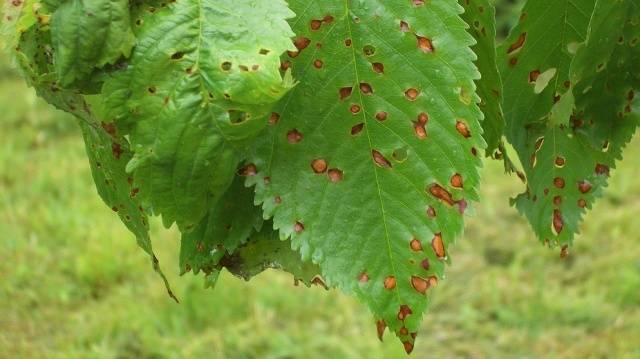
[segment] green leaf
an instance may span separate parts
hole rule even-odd
[[[528,181],[526,192],[513,200],[517,207],[528,219],[539,238],[553,246],[563,245],[562,254],[566,254],[568,246],[577,232],[584,212],[602,192],[615,161],[621,158],[622,150],[637,128],[639,119],[634,91],[638,89],[634,79],[639,63],[638,40],[638,6],[631,1],[598,1],[588,6],[588,2],[555,4],[563,8],[551,9],[538,7],[539,2],[531,1],[525,6],[523,20],[507,43],[510,49],[522,47],[505,56],[505,95],[504,108],[507,115],[508,135],[522,161]],[[542,38],[552,26],[563,26],[558,38],[520,44],[521,34],[526,33],[528,39]],[[616,26],[611,25],[611,18],[619,19]]]
[[[502,147],[502,137],[505,126],[505,122],[501,107],[502,97],[502,81],[497,67],[495,10],[494,6],[487,0],[458,0],[465,10],[461,17],[467,22],[471,34],[477,42],[472,48],[477,56],[476,64],[481,74],[481,79],[476,82],[478,95],[482,101],[478,104],[484,115],[482,126],[484,131],[483,136],[487,144],[486,155],[491,156],[497,150]]]
[[[128,57],[135,43],[135,37],[131,29],[129,13],[129,0],[68,0],[60,5],[51,16],[51,27],[54,62],[59,84],[63,87],[68,87],[77,82],[86,80],[87,76],[91,74],[95,68],[101,68],[106,65],[115,63],[121,57]]]
[[[162,278],[169,294],[174,300],[178,301],[171,290],[168,281],[160,269],[158,260],[154,253],[148,231],[148,220],[144,210],[139,202],[135,199],[136,189],[132,186],[133,180],[125,171],[126,161],[131,158],[131,153],[126,146],[124,139],[115,137],[111,137],[106,134],[104,129],[95,127],[82,120],[79,122],[84,138],[94,180],[98,192],[104,201],[113,211],[117,212],[121,220],[136,237],[138,245],[151,257],[153,267]]]
[[[151,257],[154,270],[160,275],[170,296],[177,301],[153,251],[152,245],[148,232],[148,223],[144,208],[136,196],[137,192],[132,186],[133,178],[125,172],[125,166],[132,156],[128,143],[113,123],[102,122],[97,118],[104,118],[104,111],[96,99],[80,95],[72,91],[60,89],[57,84],[52,59],[48,51],[50,47],[50,35],[45,23],[27,21],[22,24],[31,24],[22,28],[13,52],[29,83],[33,85],[38,95],[57,108],[73,115],[77,118],[83,135],[95,184],[99,194],[107,205],[118,214],[121,220],[136,237],[138,245]],[[20,16],[31,17],[26,12]]]
[[[161,214],[166,225],[176,222],[182,231],[187,232],[195,227],[230,184],[245,147],[264,127],[272,105],[294,85],[289,74],[283,79],[279,72],[279,55],[292,47],[290,38],[293,34],[285,20],[294,16],[283,1],[257,2],[250,0],[234,1],[205,0],[172,2],[165,6],[139,5],[132,10],[138,42],[124,70],[107,80],[103,92],[106,105],[120,127],[129,132],[135,156],[126,169],[136,174],[141,194],[157,214]]]
[[[248,181],[256,185],[257,199],[283,237],[291,237],[294,248],[320,266],[328,284],[354,294],[371,308],[375,316],[399,335],[408,352],[413,348],[414,337],[427,304],[425,291],[442,277],[449,246],[463,232],[463,215],[468,203],[477,199],[479,153],[484,147],[474,80],[479,78],[470,46],[474,43],[459,15],[463,9],[454,1],[425,3],[374,1],[364,2],[296,0],[289,3],[299,16],[292,24],[298,36],[294,42],[298,50],[288,54],[283,63],[301,83],[279,102],[271,119],[272,124],[256,148],[253,163],[259,172]]]
[[[214,268],[225,253],[232,253],[252,235],[254,231],[259,231],[262,226],[262,212],[260,208],[254,205],[254,194],[252,190],[244,186],[244,178],[237,176],[222,198],[220,198],[210,210],[208,214],[193,231],[182,235],[180,258],[180,268],[183,273],[192,270],[196,275],[201,269],[208,273]]]
[[[504,83],[503,92],[504,96],[503,107],[507,122],[506,134],[509,140],[517,148],[521,147],[528,141],[521,128],[546,117],[554,104],[554,98],[565,93],[570,88],[569,75],[571,63],[577,49],[586,39],[590,19],[596,0],[573,1],[569,0],[548,1],[544,0],[531,0],[526,3],[519,23],[512,31],[509,37],[498,50],[502,76]]]
[[[296,283],[300,281],[308,286],[314,284],[326,287],[320,276],[320,268],[316,265],[310,262],[301,260],[300,255],[297,251],[291,249],[291,244],[289,240],[281,241],[277,232],[271,228],[271,222],[267,222],[261,231],[253,235],[248,242],[240,247],[232,253],[229,253],[221,259],[221,265],[234,275],[243,279],[248,280],[268,269],[276,269],[292,274]]]

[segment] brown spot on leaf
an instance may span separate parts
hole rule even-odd
[[[418,292],[422,294],[426,294],[426,292],[429,286],[428,281],[422,278],[414,276],[412,276],[411,281],[411,283],[414,289]]]
[[[564,225],[562,214],[559,209],[555,209],[553,213],[553,227],[555,231],[558,235],[562,232]]]
[[[413,88],[410,88],[405,91],[405,96],[407,100],[411,101],[415,101],[419,95],[420,93],[417,89]]]
[[[450,182],[453,188],[463,188],[463,179],[461,175],[457,173],[451,177]]]
[[[418,122],[414,122],[413,125],[414,131],[418,139],[423,140],[427,138],[427,132],[424,124],[422,124]]]
[[[117,159],[120,159],[121,156],[124,151],[123,150],[120,144],[116,142],[113,142],[112,145],[112,152],[113,156]]]
[[[360,83],[359,86],[361,92],[366,95],[370,95],[373,94],[373,90],[371,85],[368,83]]]
[[[426,37],[416,35],[418,47],[422,52],[427,53],[431,53],[435,51],[435,49],[432,40]]]
[[[355,125],[351,128],[350,134],[354,136],[358,135],[363,129],[364,127],[364,123],[359,123]]]
[[[294,225],[294,229],[295,233],[299,233],[298,234],[304,231],[305,227],[304,226],[300,221],[296,221]]]
[[[385,168],[391,168],[392,166],[390,162],[378,151],[376,150],[372,150],[372,156],[375,163],[379,166]]]
[[[407,354],[411,354],[414,348],[414,344],[408,341],[404,341],[403,344],[405,351]]]
[[[322,22],[321,20],[313,19],[315,20],[311,20],[310,24],[310,28],[315,31],[316,30],[320,29],[321,25],[322,27]]]
[[[592,188],[592,187],[591,183],[585,180],[578,182],[578,188],[581,193],[585,194],[589,192]]]
[[[563,189],[565,186],[565,181],[564,179],[560,177],[555,177],[553,183],[554,181],[554,186],[559,189]]]
[[[350,108],[350,112],[355,115],[356,114],[357,114],[361,111],[361,107],[359,105],[355,104],[352,104]]]
[[[311,284],[322,287],[323,288],[326,290],[328,290],[329,289],[323,279],[319,276],[315,276],[311,281]]]
[[[381,111],[376,114],[376,120],[377,120],[381,122],[386,120],[388,116],[388,113],[383,111]]]
[[[299,50],[297,51],[301,51],[308,47],[311,42],[312,41],[308,38],[304,37],[299,37],[294,40],[294,46]]]
[[[585,208],[587,205],[587,203],[585,199],[579,199],[577,203],[579,208]]]
[[[557,156],[555,160],[555,164],[556,166],[561,168],[562,166],[563,168],[566,163],[566,161],[564,157],[560,156]]]
[[[328,176],[331,182],[336,183],[342,181],[343,177],[343,173],[341,170],[333,168],[328,171]]]
[[[257,173],[257,168],[255,164],[251,163],[249,163],[241,168],[238,172],[239,175],[242,176],[255,176]]]
[[[428,189],[431,194],[435,197],[441,200],[451,206],[453,206],[454,202],[454,201],[450,193],[445,189],[441,186],[437,184],[432,184]]]
[[[463,137],[467,138],[471,137],[471,134],[467,124],[460,120],[457,120],[456,125],[456,129]]]
[[[510,45],[510,46],[507,51],[507,54],[511,54],[516,51],[522,48],[526,41],[527,35],[526,31],[525,33],[520,34],[516,41]]]
[[[382,320],[378,320],[376,323],[377,334],[380,341],[382,341],[384,333],[385,330],[387,326],[385,322]]]
[[[408,23],[404,21],[400,21],[400,30],[403,32],[409,32],[410,30],[409,25]]]
[[[428,206],[427,209],[426,213],[429,218],[435,218],[436,216],[436,211],[432,206]]]
[[[353,90],[353,87],[341,87],[339,91],[339,96],[340,100],[343,100],[349,97],[351,94]]]
[[[534,70],[530,72],[529,77],[529,82],[531,83],[535,83],[540,75],[542,73],[538,70]]]
[[[296,129],[291,129],[293,130],[288,131],[287,136],[287,141],[291,144],[296,144],[302,141],[303,137],[303,134]]]
[[[553,198],[553,201],[554,205],[559,206],[561,205],[562,201],[562,197],[558,195]]]
[[[317,158],[319,159],[315,159],[311,162],[311,166],[313,170],[316,174],[320,174],[325,172],[327,169],[328,165],[327,161],[321,158]]]
[[[610,170],[609,166],[602,164],[597,164],[595,168],[595,173],[598,175],[602,175],[609,176],[610,172]]]
[[[277,113],[276,112],[272,112],[269,118],[268,122],[270,125],[274,125],[277,124],[280,118],[280,115]]]
[[[424,270],[427,271],[430,269],[430,264],[429,259],[424,258],[426,259],[422,260],[421,265]]]
[[[404,304],[402,305],[401,305],[397,316],[399,320],[404,321],[406,318],[407,317],[413,313],[411,309],[408,305]]]
[[[366,272],[362,272],[358,277],[359,282],[361,283],[365,283],[369,281],[369,277],[367,273]]]
[[[374,72],[381,74],[384,73],[384,64],[377,62],[372,64],[372,69],[373,67]]]
[[[560,256],[563,259],[567,258],[569,254],[568,245],[564,245],[561,247]]]
[[[414,251],[420,251],[423,249],[422,246],[421,242],[416,238],[413,238],[410,242],[410,248]]]
[[[462,199],[455,202],[457,204],[458,208],[458,212],[463,216],[468,206],[468,204],[466,200],[464,199]]]
[[[437,233],[432,240],[432,247],[436,256],[440,258],[444,258],[446,255],[444,244],[441,233]]]
[[[384,279],[384,288],[390,290],[394,289],[396,286],[396,280],[394,276],[389,276]]]
[[[116,135],[116,126],[114,122],[108,122],[110,123],[102,122],[101,123],[102,128],[106,131],[104,132],[106,132],[113,137],[117,136]]]

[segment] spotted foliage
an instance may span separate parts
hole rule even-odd
[[[7,47],[27,81],[44,100],[77,117],[86,146],[91,171],[99,195],[131,231],[176,300],[160,268],[149,238],[149,216],[160,216],[166,227],[175,223],[181,234],[180,273],[204,274],[206,286],[213,286],[222,270],[247,280],[269,268],[291,273],[295,283],[340,289],[357,297],[371,309],[380,339],[388,327],[411,353],[430,295],[444,276],[454,241],[463,233],[463,219],[478,199],[482,155],[504,160],[508,171],[515,169],[506,155],[503,134],[514,147],[524,170],[516,173],[527,183],[527,191],[513,200],[517,208],[528,218],[539,238],[561,246],[565,256],[584,212],[591,207],[639,123],[640,10],[635,0],[529,0],[509,38],[497,47],[494,0],[389,1],[327,0],[224,1],[220,0],[5,0],[2,29]]]
[[[524,8],[518,24],[500,50],[500,64],[504,80],[504,108],[507,121],[507,137],[514,146],[523,165],[527,180],[527,191],[513,200],[516,206],[528,219],[540,239],[552,246],[560,245],[564,255],[578,230],[582,215],[602,192],[616,160],[621,159],[623,146],[630,140],[638,125],[637,98],[638,84],[640,20],[638,5],[635,1],[564,0],[551,3],[540,0],[530,0]],[[558,29],[551,35],[550,29]]]

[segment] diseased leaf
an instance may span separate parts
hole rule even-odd
[[[514,145],[523,164],[528,181],[527,192],[513,200],[517,207],[529,220],[540,239],[552,245],[562,245],[562,255],[566,254],[569,245],[578,231],[582,215],[604,188],[611,169],[615,167],[615,160],[620,159],[623,147],[630,140],[638,125],[637,105],[634,94],[634,83],[640,54],[632,39],[638,38],[638,6],[632,1],[597,1],[588,2],[559,1],[552,10],[542,6],[542,1],[530,1],[523,11],[522,22],[514,31],[503,51],[503,70],[506,81],[504,107],[507,118],[508,138]],[[558,32],[558,39],[547,33],[550,28],[567,30]],[[541,39],[545,33],[548,41],[527,42],[526,38]],[[612,16],[619,20],[617,27],[610,24]]]
[[[298,252],[291,249],[291,244],[289,240],[281,241],[277,232],[272,229],[272,222],[267,222],[261,231],[251,236],[250,240],[232,253],[228,253],[220,262],[222,266],[235,276],[248,280],[268,269],[278,269],[292,274],[296,283],[300,281],[309,286],[313,284],[326,287],[320,276],[320,268],[316,265],[308,261],[302,261]]]
[[[51,28],[54,63],[59,85],[63,87],[68,87],[79,81],[85,81],[95,68],[101,68],[106,65],[115,63],[121,56],[128,57],[135,43],[135,38],[130,26],[129,9],[129,0],[68,0],[57,7],[51,18]]]
[[[399,335],[407,351],[411,350],[427,301],[425,294],[442,276],[450,244],[463,232],[463,213],[470,202],[477,199],[479,154],[484,148],[474,81],[480,77],[473,63],[475,57],[469,47],[473,41],[459,15],[463,10],[455,1],[423,2],[398,2],[378,1],[358,2],[296,0],[289,4],[299,16],[293,23],[297,49],[284,58],[283,67],[290,68],[300,83],[280,101],[271,118],[272,125],[256,148],[253,162],[259,173],[248,180],[256,185],[257,199],[283,237],[291,237],[293,246],[306,258],[319,265],[328,284],[354,294],[370,307],[376,317]]]
[[[260,208],[254,205],[254,194],[253,190],[244,186],[244,178],[237,176],[222,198],[218,200],[210,210],[208,214],[193,231],[182,235],[180,258],[180,268],[183,273],[192,270],[196,275],[201,269],[209,273],[226,253],[233,253],[237,247],[246,242],[253,233],[260,230],[262,226],[262,212]]]
[[[83,135],[95,184],[99,194],[103,200],[120,218],[127,227],[136,237],[138,245],[151,257],[153,268],[161,277],[170,296],[177,301],[153,251],[152,245],[148,232],[148,224],[146,215],[136,196],[136,190],[132,186],[133,178],[125,172],[125,166],[131,157],[128,142],[117,130],[114,124],[101,121],[97,118],[105,115],[98,101],[96,106],[92,106],[86,101],[90,99],[71,91],[60,89],[57,85],[50,48],[50,35],[46,22],[29,20],[33,16],[49,16],[37,7],[28,9],[35,4],[26,3],[23,14],[19,15],[17,24],[20,34],[15,40],[17,45],[13,47],[13,53],[29,84],[33,86],[38,95],[57,108],[73,115],[77,118]]]
[[[476,64],[481,74],[481,79],[476,82],[478,95],[481,100],[479,105],[484,115],[482,126],[484,131],[483,136],[487,144],[486,154],[491,157],[495,151],[502,148],[502,135],[504,131],[505,123],[501,108],[502,96],[502,83],[497,65],[496,42],[495,7],[487,0],[459,0],[458,2],[464,7],[465,11],[461,16],[467,23],[471,34],[477,42],[472,48],[477,56]]]
[[[119,127],[129,132],[135,156],[126,169],[135,175],[141,194],[157,214],[161,214],[166,226],[176,221],[181,231],[188,232],[196,226],[231,183],[245,143],[253,139],[264,127],[271,105],[293,86],[288,74],[283,80],[279,72],[279,55],[293,46],[290,39],[293,34],[285,20],[294,16],[283,1],[257,2],[250,0],[235,1],[207,0],[202,2],[180,1],[160,6],[142,4],[135,8],[132,16],[138,27],[136,31],[138,43],[124,70],[107,80],[103,92],[108,109],[115,117]]]

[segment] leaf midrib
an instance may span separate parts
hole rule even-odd
[[[387,255],[389,259],[389,264],[396,283],[399,279],[392,253],[391,243],[383,199],[382,200],[381,186],[376,165],[370,162],[370,165],[374,166],[373,170],[375,178],[378,197],[380,205],[381,214],[385,232],[385,239],[387,247]],[[357,60],[355,50],[355,46],[351,46],[352,54],[352,62],[354,67],[355,83],[356,90],[358,93],[362,116],[365,126],[364,126],[369,146],[369,156],[374,150],[369,129],[369,121],[366,115],[367,111],[366,110],[361,91],[358,91],[357,88],[360,84]],[[349,38],[353,39],[353,33],[349,19],[350,8],[349,7],[349,0],[344,0],[344,18],[347,25],[348,37]],[[400,297],[399,288],[396,286],[393,290],[398,301],[398,303],[403,303]]]

